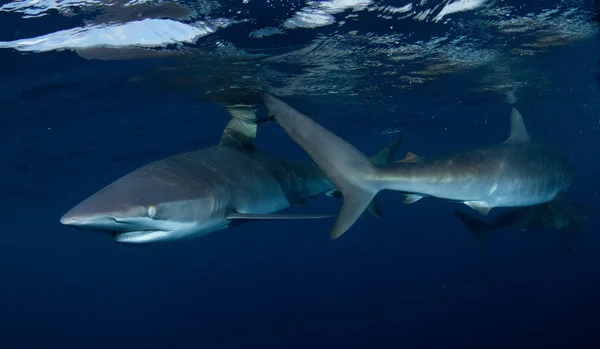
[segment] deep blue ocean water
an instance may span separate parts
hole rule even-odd
[[[185,3],[198,12],[179,23],[209,18],[254,19],[225,27],[192,43],[171,44],[166,50],[201,49],[208,58],[200,59],[197,52],[180,59],[84,59],[58,38],[55,47],[43,52],[25,49],[14,42],[99,22],[109,26],[137,18],[118,19],[123,2],[115,1],[110,11],[85,2],[54,2],[40,17],[30,18],[6,5],[0,13],[0,151],[3,155],[0,176],[0,348],[565,348],[600,348],[600,248],[598,140],[600,133],[600,40],[593,17],[581,12],[581,24],[565,21],[550,27],[499,35],[477,21],[491,15],[468,11],[456,13],[450,22],[392,18],[394,29],[372,10],[332,12],[336,24],[291,28],[260,40],[252,32],[285,21],[307,5],[302,1],[279,3],[250,1]],[[559,150],[573,165],[577,174],[566,196],[590,207],[584,234],[564,245],[562,232],[552,229],[524,232],[516,228],[503,229],[489,238],[483,246],[453,214],[454,209],[475,214],[463,205],[428,198],[406,206],[400,194],[386,191],[377,195],[383,216],[380,220],[365,213],[341,239],[328,241],[333,220],[261,221],[216,232],[189,242],[139,246],[117,244],[104,233],[69,229],[58,221],[68,209],[119,177],[147,163],[177,153],[216,145],[229,116],[221,105],[200,97],[208,90],[243,84],[261,85],[371,155],[402,131],[404,139],[399,158],[408,151],[423,155],[503,142],[508,135],[510,107],[519,107],[532,138]],[[592,1],[512,3],[496,1],[490,8],[515,7],[501,16],[551,21],[539,13],[557,8],[557,14],[595,9]],[[260,125],[256,145],[263,152],[309,162],[310,158],[275,124]],[[224,59],[221,49],[230,45],[254,53],[278,57],[316,44],[317,49],[270,62]],[[300,210],[337,213],[342,202],[322,195]],[[426,52],[410,58],[390,59],[400,45],[413,48],[417,41]],[[465,35],[468,46],[426,46],[447,31],[450,41]],[[409,83],[405,77],[432,66],[434,79]],[[466,64],[490,55],[489,50],[501,51],[478,65]],[[33,9],[36,2],[1,2]],[[349,43],[337,35],[356,30]],[[136,35],[124,48],[142,42]],[[385,41],[396,34],[407,41]],[[399,8],[410,1],[385,4]],[[432,13],[453,2],[442,1]],[[590,27],[571,36],[583,23]],[[332,47],[334,42],[345,42],[345,47]]]

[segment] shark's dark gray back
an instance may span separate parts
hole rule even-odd
[[[333,185],[316,165],[292,161],[268,155],[253,149],[243,149],[222,144],[208,148],[176,155],[145,166],[128,175],[132,182],[143,180],[152,180],[156,182],[154,186],[157,190],[162,187],[169,198],[164,199],[194,199],[205,196],[222,197],[241,195],[250,198],[264,196],[259,189],[275,192],[279,191],[288,198],[290,202],[295,202],[302,198],[317,195],[331,189]],[[148,196],[156,199],[155,195]]]
[[[573,175],[573,168],[559,153],[550,148],[545,147],[537,143],[517,144],[503,143],[482,148],[464,150],[456,152],[431,156],[419,157],[417,161],[395,163],[389,166],[404,168],[408,173],[412,172],[416,175],[424,176],[451,171],[457,175],[464,175],[467,179],[469,174],[488,175],[494,175],[501,171],[506,175],[516,175],[520,173],[536,174],[541,173],[546,174],[550,179],[566,183],[570,182]]]

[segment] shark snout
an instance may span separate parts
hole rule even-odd
[[[74,210],[71,210],[63,215],[60,219],[60,223],[64,225],[72,226],[76,226],[81,225],[85,223],[86,219],[85,217],[81,217],[77,215],[72,212]]]
[[[79,209],[79,207],[75,207],[64,213],[64,214],[60,219],[60,223],[66,225],[74,225],[81,224],[94,215],[92,214],[86,214]]]
[[[117,221],[112,217],[103,215],[93,216],[85,216],[75,215],[68,213],[61,217],[60,222],[61,224],[69,226],[78,228],[91,229],[98,229],[102,230],[111,229],[117,225]]]
[[[78,220],[77,219],[76,217],[72,217],[67,215],[63,215],[60,220],[60,223],[64,225],[77,225]]]

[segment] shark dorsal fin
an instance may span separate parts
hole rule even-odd
[[[530,139],[526,128],[521,115],[517,109],[513,107],[511,114],[511,127],[510,134],[509,138],[504,143],[525,143],[530,141]]]
[[[412,163],[421,161],[421,157],[411,152],[407,152],[407,154],[404,159],[395,162],[400,163]]]
[[[402,142],[402,135],[397,136],[389,145],[382,149],[375,155],[371,156],[371,160],[375,165],[379,166],[388,164],[392,163],[397,152]]]
[[[220,143],[227,146],[245,149],[254,149],[253,141],[256,137],[257,127],[256,110],[248,106],[228,106],[227,108],[232,117],[221,136]]]

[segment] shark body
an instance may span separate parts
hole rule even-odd
[[[378,192],[387,189],[401,192],[406,195],[405,203],[413,203],[424,197],[433,197],[463,203],[485,215],[494,207],[521,207],[539,204],[550,201],[569,187],[573,174],[571,166],[560,154],[530,140],[521,116],[515,108],[512,112],[510,138],[499,144],[429,157],[420,157],[408,152],[406,159],[379,167],[352,145],[272,95],[264,93],[263,100],[269,112],[295,142],[303,148],[343,194],[344,202],[330,235],[331,239],[337,238],[350,228]]]

